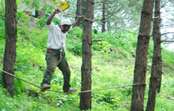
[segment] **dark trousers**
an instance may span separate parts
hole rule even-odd
[[[47,67],[45,71],[44,76],[42,83],[43,84],[45,83],[50,84],[52,77],[52,75],[57,67],[60,69],[63,75],[64,81],[63,89],[64,91],[68,91],[70,87],[70,69],[67,61],[65,57],[65,53],[64,50],[60,50],[48,49],[46,55],[46,59]]]

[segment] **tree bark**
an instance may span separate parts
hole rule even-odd
[[[81,6],[82,0],[77,0],[76,11],[76,15],[75,22],[76,20],[75,26],[80,26],[82,19],[80,16],[81,16],[81,9],[82,11]]]
[[[106,30],[106,5],[105,0],[103,0],[102,5],[102,21],[101,19],[102,23],[102,32],[105,32]]]
[[[147,104],[146,111],[155,111],[156,96],[157,92],[161,91],[160,90],[162,74],[162,65],[161,48],[161,33],[160,28],[161,20],[160,15],[161,17],[160,12],[160,0],[154,0],[155,4],[155,14],[153,28],[153,37],[154,47],[152,63],[152,69],[149,86],[149,91],[148,100]]]
[[[133,84],[142,84],[140,85],[133,85],[132,94],[131,107],[131,111],[144,111],[144,100],[145,82],[146,78],[147,60],[147,53],[150,36],[151,28],[152,13],[153,9],[153,0],[144,0],[142,11],[140,27],[139,32],[137,45],[136,52],[135,64],[134,73],[134,77]]]
[[[17,30],[16,13],[17,8],[16,4],[16,0],[5,0],[5,31],[6,35],[5,33],[6,39],[5,50],[3,62],[3,70],[8,72],[14,74],[14,67],[16,59],[16,42]],[[3,80],[4,86],[8,91],[10,95],[12,95],[14,94],[14,90],[13,77],[10,76],[5,73],[3,73]]]
[[[82,3],[83,10],[82,11],[82,15],[89,19],[87,20],[88,19],[83,18],[83,32],[82,49],[82,60],[81,75],[81,88],[80,101],[80,109],[83,110],[91,109],[92,100],[91,95],[91,82],[92,84],[91,77],[91,72],[92,68],[91,59],[92,54],[91,50],[92,40],[92,21],[89,20],[90,19],[92,20],[93,18],[94,4],[94,0],[83,0]],[[83,92],[83,91],[87,91],[85,90],[89,90],[89,92]]]

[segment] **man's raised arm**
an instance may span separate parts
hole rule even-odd
[[[52,20],[56,14],[60,13],[60,11],[61,10],[57,9],[48,17],[47,24],[48,25],[50,25],[52,21]]]

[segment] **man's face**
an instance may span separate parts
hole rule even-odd
[[[65,25],[61,25],[61,31],[64,33],[68,32],[71,26],[72,25],[63,24]]]

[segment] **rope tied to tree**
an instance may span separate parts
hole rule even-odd
[[[97,91],[108,90],[118,88],[124,88],[134,86],[146,86],[146,84],[144,83],[138,83],[134,84],[130,85],[132,84],[120,85],[117,84],[116,86],[111,85],[113,86],[109,88],[96,89],[88,90],[83,90],[78,92],[79,94],[84,93],[90,93],[95,90]],[[0,70],[1,71],[5,73],[3,74],[6,74],[15,78],[22,81],[35,87],[39,89],[42,88],[40,86],[35,84],[31,82],[16,76],[13,74],[3,70]],[[46,90],[49,91],[57,93],[57,91],[52,90],[48,89],[50,90]]]

